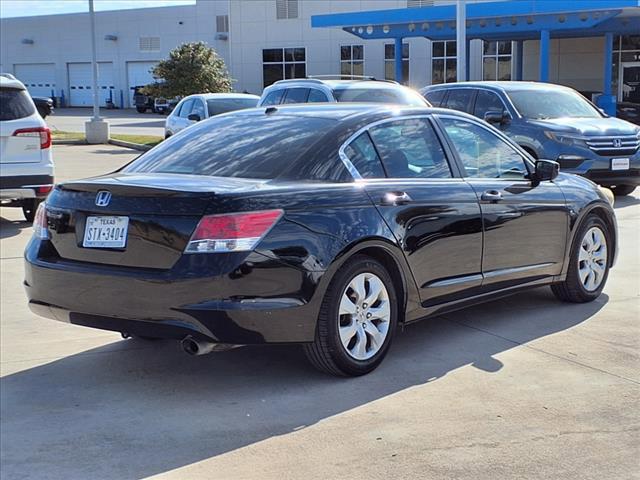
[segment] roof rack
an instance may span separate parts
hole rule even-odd
[[[303,78],[296,78],[279,80],[273,83],[275,84],[273,85],[278,84],[287,83],[303,81],[310,82],[310,81],[314,83],[322,84],[322,81],[316,79],[305,77]]]
[[[361,80],[378,81],[396,84],[399,83],[393,80],[384,79],[380,79],[373,76],[356,75],[344,74],[327,74],[325,75],[310,75],[305,78],[310,79],[326,79],[349,80]]]
[[[11,74],[2,72],[1,74],[0,72],[0,76],[4,77],[10,80],[17,80],[16,77]]]

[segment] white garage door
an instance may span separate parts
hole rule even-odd
[[[93,106],[92,76],[92,68],[91,63],[68,63],[69,87],[69,106]],[[100,105],[104,106],[107,99],[111,97],[115,103],[115,95],[113,75],[113,62],[98,62],[98,87],[99,91]]]
[[[134,106],[133,97],[134,92],[133,88],[137,86],[143,86],[154,82],[154,79],[151,73],[151,70],[158,62],[127,62],[128,94],[130,108]]]
[[[43,64],[15,64],[14,67],[15,76],[22,82],[23,82],[32,96],[43,96],[50,97],[53,89],[55,93],[55,65],[52,63],[45,63]]]

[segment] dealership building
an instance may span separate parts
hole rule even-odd
[[[399,80],[414,87],[456,80],[457,68],[464,68],[468,80],[540,80],[567,85],[582,91],[603,93],[618,101],[640,102],[640,0],[572,0],[466,1],[467,65],[457,65],[455,0],[198,0],[192,5],[98,12],[95,17],[100,98],[126,108],[132,106],[133,87],[153,82],[150,70],[174,48],[184,42],[205,41],[223,57],[234,81],[234,90],[260,93],[264,87],[280,79],[326,74],[362,75]],[[90,26],[88,13],[80,13],[1,19],[0,30],[0,71],[12,73],[26,84],[33,95],[58,96],[66,106],[91,106],[92,98]]]

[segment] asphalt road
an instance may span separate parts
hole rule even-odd
[[[132,109],[119,109],[113,110],[101,109],[100,113],[110,124],[111,133],[127,134],[134,135],[151,135],[164,137],[164,128],[166,116],[148,112],[141,114]],[[73,132],[85,132],[85,122],[91,119],[94,111],[90,108],[61,108],[55,109],[54,114],[46,118],[47,124],[54,130]]]
[[[337,379],[313,371],[296,346],[250,347],[199,357],[187,357],[173,342],[124,341],[116,334],[69,325],[36,317],[28,311],[22,285],[22,251],[31,231],[15,209],[1,209],[1,347],[0,358],[1,442],[0,475],[3,479],[122,479],[150,477],[177,479],[483,479],[640,479],[640,192],[617,202],[621,253],[603,295],[592,304],[570,305],[557,302],[546,287],[410,326],[398,334],[388,357],[376,372],[358,379]],[[116,168],[137,154],[113,147],[55,146],[58,179],[91,175]]]

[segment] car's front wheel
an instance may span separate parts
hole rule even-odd
[[[614,194],[614,195],[619,196],[623,196],[631,194],[635,189],[637,187],[634,185],[618,185],[610,187]]]
[[[357,255],[340,268],[332,280],[322,304],[317,325],[315,342],[304,346],[307,357],[316,368],[327,373],[342,376],[357,376],[371,372],[380,364],[389,349],[397,323],[398,313],[398,304],[393,281],[384,266],[379,262],[367,256]]]
[[[551,286],[552,292],[562,301],[578,303],[593,301],[600,295],[604,287],[609,273],[610,255],[609,241],[610,237],[609,231],[605,223],[597,216],[591,214],[581,226],[571,250],[570,262],[565,281]]]

